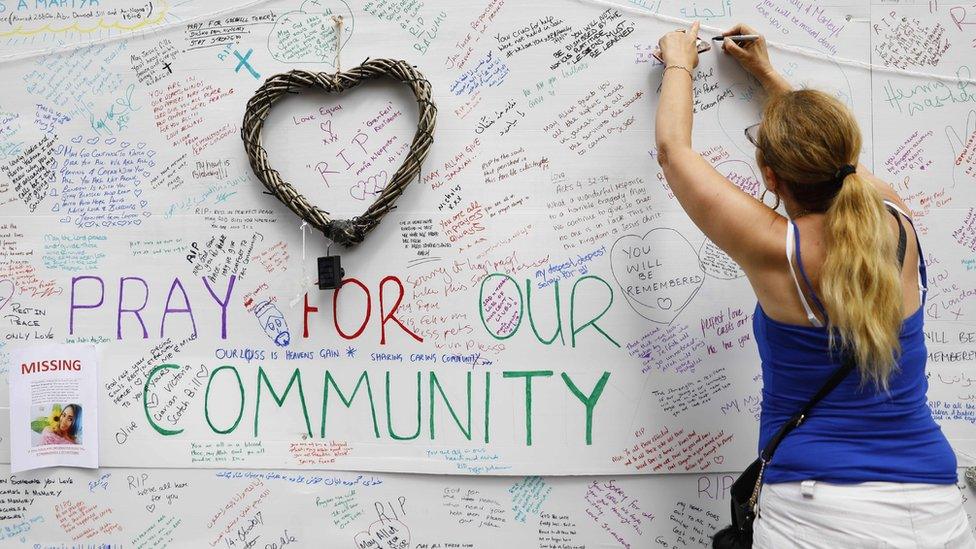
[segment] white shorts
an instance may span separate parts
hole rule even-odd
[[[763,484],[759,502],[759,515],[754,524],[754,549],[814,548],[957,549],[976,549],[976,540],[962,505],[962,498],[958,486],[910,483],[874,482],[844,485],[812,481]]]

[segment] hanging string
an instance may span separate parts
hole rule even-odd
[[[300,270],[302,282],[297,294],[295,296],[289,303],[290,307],[293,308],[302,300],[304,296],[312,286],[309,279],[306,275],[306,229],[308,225],[308,222],[303,220],[299,227],[301,232],[302,239],[301,260],[301,266]]]
[[[976,79],[922,72],[891,67],[853,59],[831,56],[804,48],[778,42],[766,40],[767,46],[818,61],[827,61],[846,66],[886,73],[896,74],[904,76],[970,84],[976,84]],[[692,21],[681,18],[639,9],[615,3],[608,0],[578,0],[579,2],[599,5],[640,16],[651,18],[685,27],[690,27]],[[700,30],[719,35],[723,33],[724,29],[702,24]]]
[[[339,79],[339,75],[341,71],[340,54],[342,35],[343,17],[340,15],[332,15],[331,18],[335,27],[335,71],[331,76],[333,86],[335,90],[341,90]]]
[[[341,72],[340,55],[343,25],[343,17],[340,15],[332,15],[331,18],[336,28],[336,42],[335,46],[336,50],[335,59],[336,73]]]

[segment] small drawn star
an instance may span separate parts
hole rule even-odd
[[[347,348],[345,352],[347,357],[351,358],[355,357],[357,350],[357,349],[351,346]]]

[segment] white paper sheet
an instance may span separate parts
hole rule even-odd
[[[48,344],[26,346],[14,349],[11,353],[9,380],[11,459],[12,472],[56,466],[98,468],[97,397],[97,360],[95,346],[88,344]]]

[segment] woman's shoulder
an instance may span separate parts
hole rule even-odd
[[[874,187],[878,193],[885,201],[889,202],[906,215],[910,217],[911,213],[907,205],[898,194],[892,186],[885,181],[878,177],[862,165],[858,165],[858,173],[863,175]]]

